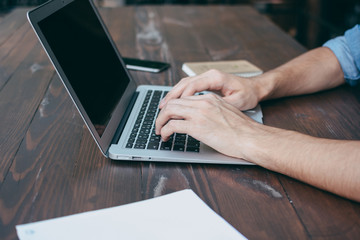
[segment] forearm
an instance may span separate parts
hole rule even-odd
[[[246,158],[251,161],[270,170],[276,171],[300,180],[317,187],[360,202],[360,141],[355,141],[335,140],[316,138],[295,132],[263,126],[261,127],[262,135],[261,139],[257,138],[251,145],[251,140]]]
[[[259,90],[259,99],[263,100],[295,95],[307,94],[335,87],[344,83],[344,76],[340,65],[337,59],[331,50],[324,47],[320,47],[304,54],[286,63],[275,69],[265,73],[259,77],[253,79],[258,82]]]

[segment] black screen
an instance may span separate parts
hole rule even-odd
[[[76,0],[39,22],[39,26],[62,69],[85,110],[100,136],[108,123],[112,113],[124,92],[129,82],[128,76],[102,26],[90,4],[87,0]]]

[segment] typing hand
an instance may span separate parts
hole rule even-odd
[[[156,134],[160,135],[165,142],[174,132],[188,134],[220,152],[229,156],[246,159],[246,146],[254,136],[259,136],[259,126],[263,126],[245,115],[232,105],[223,100],[222,98],[214,94],[207,94],[205,95],[191,96],[173,99],[168,100],[162,108],[156,121]]]
[[[216,70],[210,70],[200,75],[193,77],[184,78],[176,85],[173,88],[160,103],[159,107],[162,108],[167,104],[169,100],[184,97],[191,96],[198,92],[205,91],[205,90],[218,92],[223,98],[227,102],[231,104],[240,110],[247,110],[255,107],[259,101],[259,88],[255,79],[248,79],[229,74]]]

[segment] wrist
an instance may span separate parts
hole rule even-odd
[[[277,154],[281,153],[287,155],[287,141],[289,141],[294,132],[290,131],[267,126],[259,124],[255,133],[248,139],[244,152],[244,159],[253,163],[271,170],[279,170],[279,164],[277,161],[282,158]],[[261,136],[261,139],[257,137],[255,136]]]
[[[258,101],[259,102],[273,98],[274,93],[277,85],[277,80],[280,77],[278,73],[274,71],[270,71],[258,76],[253,78],[254,82],[256,86]]]

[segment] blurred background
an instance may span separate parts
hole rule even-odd
[[[303,45],[309,49],[321,46],[327,40],[336,36],[343,34],[345,30],[350,28],[360,22],[360,0],[267,0],[171,0],[94,0],[97,5],[101,7],[110,7],[147,4],[148,5],[155,4],[194,4],[198,5],[215,4],[224,4],[228,5],[243,4],[247,4],[251,5],[261,13],[269,18],[277,25]],[[0,0],[0,14],[4,15],[9,11],[15,7],[22,6],[35,6],[47,1],[45,0]]]

